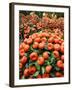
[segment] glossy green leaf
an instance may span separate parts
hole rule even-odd
[[[42,66],[41,68],[42,70],[42,74],[46,73],[45,72],[45,67]]]
[[[34,77],[38,76],[39,72],[40,71],[38,71],[34,73],[33,76]]]

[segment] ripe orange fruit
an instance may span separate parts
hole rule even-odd
[[[55,75],[57,77],[63,77],[63,74],[59,72],[56,72]]]
[[[57,38],[55,38],[54,41],[54,43],[59,43],[59,39]]]
[[[55,50],[54,52],[53,50],[54,57],[57,58],[59,57],[59,52]]]
[[[20,43],[19,50],[23,49],[22,43],[21,45]]]
[[[64,63],[64,55],[63,56],[62,54],[61,59]]]
[[[49,35],[45,32],[43,32],[42,34],[41,32],[41,37],[47,37]]]
[[[24,49],[22,49],[20,50],[19,51],[20,56],[24,56],[24,52],[25,54]]]
[[[50,73],[51,69],[52,71],[52,66],[50,65],[48,66],[46,66],[46,72],[49,73]]]
[[[63,62],[60,60],[58,60],[56,65],[60,68],[64,67],[63,66]]]
[[[53,43],[54,40],[53,37],[51,37],[48,39],[48,43]]]
[[[37,39],[36,37],[34,41],[39,43],[41,40],[39,36]]]
[[[53,44],[52,43],[48,43],[48,50],[52,50],[53,48]]]
[[[28,44],[27,43],[24,47],[24,51],[27,52],[29,49],[30,48]]]
[[[60,49],[60,45],[59,44],[55,44],[54,46],[54,50],[55,50],[59,51]]]
[[[38,48],[39,45],[38,42],[34,42],[33,46],[31,46],[35,49]]]
[[[42,57],[38,57],[37,63],[40,65],[43,65],[44,63],[44,58]]]
[[[46,73],[42,75],[42,78],[49,78],[49,74]]]
[[[29,69],[27,67],[24,71],[24,76],[27,77],[29,76]]]
[[[43,49],[45,47],[45,43],[43,41],[41,44],[40,42],[38,48],[41,49]]]
[[[32,39],[30,38],[27,40],[27,44],[32,44]]]
[[[36,67],[35,66],[31,66],[30,68],[29,66],[29,72],[30,74],[34,74],[36,71]]]
[[[49,58],[48,52],[44,52],[43,55],[43,57],[45,60]]]
[[[42,43],[43,42],[46,42],[47,41],[46,37],[45,37],[41,38]]]
[[[38,54],[36,52],[32,52],[30,55],[30,59],[33,61],[36,61],[38,58]]]
[[[24,64],[27,62],[27,57],[25,56],[23,56],[20,61],[23,65]]]

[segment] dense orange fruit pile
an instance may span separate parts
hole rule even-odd
[[[19,51],[20,55],[20,60],[19,64],[20,72],[20,78],[43,78],[58,77],[63,77],[64,75],[64,45],[63,34],[59,34],[54,32],[55,33],[49,32],[50,33],[42,32],[37,32],[39,33],[35,33],[31,35],[27,38],[25,38],[23,42],[20,43]]]

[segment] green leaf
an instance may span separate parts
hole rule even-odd
[[[36,72],[31,76],[35,77],[38,76],[39,72],[38,70],[37,72]]]
[[[51,78],[52,77],[55,77],[55,74],[54,73],[50,73]]]
[[[35,65],[38,71],[40,71],[40,64],[39,66],[37,62],[36,61]]]
[[[49,60],[45,60],[45,64],[47,65],[51,65],[50,64]]]
[[[45,67],[42,66],[41,68],[42,70],[42,74],[46,73],[45,72]]]
[[[56,67],[55,68],[56,71],[60,71],[60,68]]]
[[[34,51],[33,47],[32,49],[32,44],[30,47],[30,50]]]
[[[29,55],[26,53],[23,54],[27,57]]]

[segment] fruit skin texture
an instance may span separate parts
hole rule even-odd
[[[42,57],[38,57],[37,63],[40,65],[43,65],[44,63],[44,58]]]
[[[49,58],[48,52],[44,52],[43,55],[43,57],[45,60]]]
[[[59,51],[60,49],[60,45],[59,44],[55,44],[54,46],[54,50],[55,50]]]
[[[46,66],[46,72],[49,73],[50,73],[50,72],[52,68],[52,66],[50,65],[48,66]]]
[[[41,40],[39,37],[37,39],[36,37],[34,41],[39,43]]]
[[[49,74],[45,73],[42,75],[42,78],[49,78]]]
[[[27,62],[27,57],[25,56],[23,56],[20,61],[23,65],[24,64]]]
[[[55,38],[57,39],[54,39],[55,44],[56,43],[59,43],[59,39]]]
[[[29,69],[27,67],[24,71],[24,76],[27,77],[29,76]]]
[[[26,44],[24,47],[24,51],[27,52],[29,49],[29,45]]]
[[[48,40],[44,37],[42,38],[41,39],[42,42],[46,42]]]
[[[54,40],[53,37],[49,38],[48,41],[49,43],[53,43]]]
[[[55,50],[56,51],[53,51],[54,56],[55,58],[59,58],[59,52]]]
[[[30,59],[33,61],[36,61],[38,58],[38,54],[36,52],[32,52],[30,55]]]
[[[61,59],[64,63],[64,55],[63,56],[62,54]]]
[[[33,46],[31,46],[35,49],[38,48],[39,45],[38,42],[34,42]]]
[[[22,49],[20,50],[19,51],[20,56],[24,56],[24,52],[25,54],[24,49]]]
[[[56,72],[55,75],[57,77],[63,77],[63,74],[59,72]]]
[[[48,43],[48,50],[52,50],[53,48],[53,44],[52,43]]]
[[[30,37],[27,41],[27,44],[31,44],[32,43],[32,39]]]
[[[63,62],[60,60],[58,60],[56,65],[60,68],[63,68]]]
[[[43,49],[45,45],[45,43],[41,42],[43,43],[39,43],[39,48],[38,46],[39,49]]]
[[[30,68],[29,66],[29,72],[30,74],[34,74],[36,71],[36,67],[35,66],[31,66]]]

